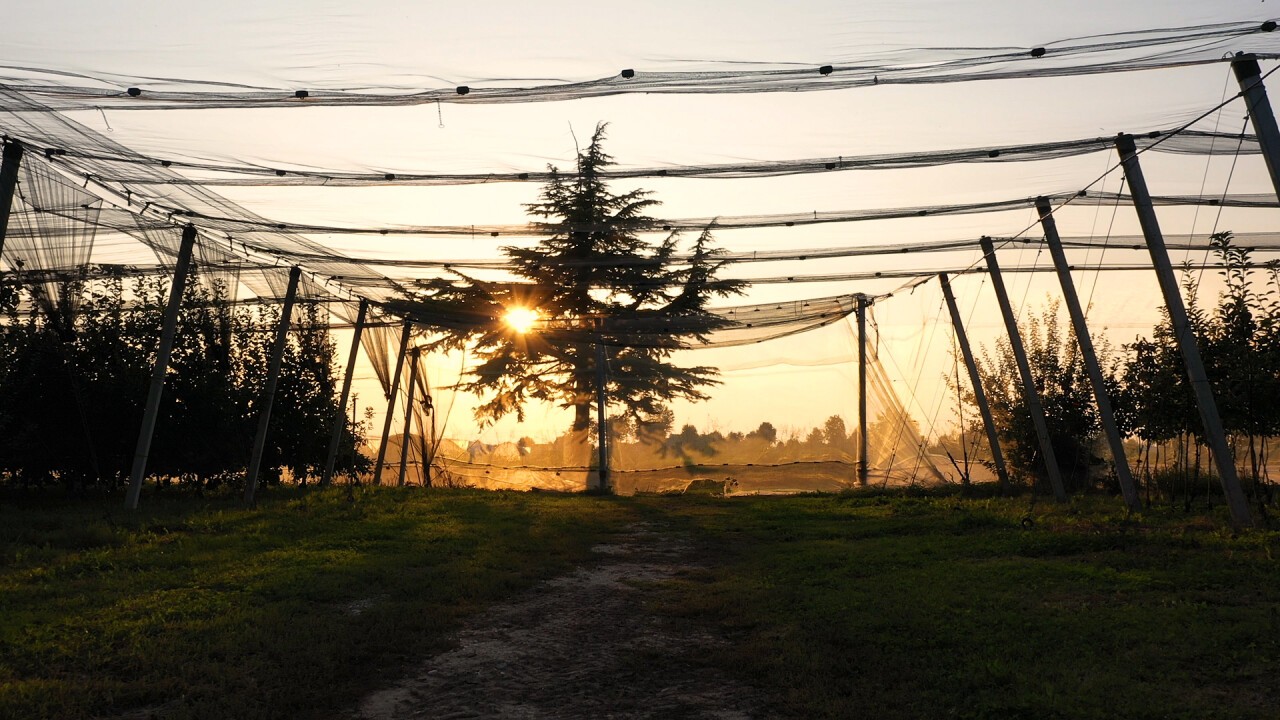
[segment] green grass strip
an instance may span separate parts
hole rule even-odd
[[[149,497],[139,513],[128,513],[102,501],[45,500],[0,508],[0,536],[3,540],[0,597],[0,718],[109,717],[129,713],[142,718],[331,718],[377,685],[398,676],[403,666],[440,649],[463,616],[579,563],[608,530],[623,524],[629,510],[609,498],[539,494],[381,489],[362,491],[349,501],[345,489],[300,493],[274,490],[255,511],[241,509],[234,498]]]
[[[704,577],[670,585],[662,601],[667,612],[717,626],[736,639],[718,660],[748,681],[774,691],[785,714],[809,718],[1277,718],[1280,710],[1280,534],[1264,531],[1233,537],[1224,514],[1204,518],[1164,509],[1126,520],[1115,498],[1081,498],[1062,506],[1043,502],[1029,512],[1027,500],[963,500],[952,497],[850,496],[732,499],[689,498],[679,506],[656,500],[714,547],[720,563]]]

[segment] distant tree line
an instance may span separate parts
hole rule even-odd
[[[1213,254],[1222,264],[1223,289],[1212,307],[1206,307],[1201,296],[1201,273],[1187,266],[1183,270],[1183,286],[1189,317],[1246,490],[1260,505],[1274,503],[1274,488],[1268,468],[1280,429],[1280,263],[1253,263],[1248,249],[1234,245],[1230,231],[1212,235]],[[1211,502],[1216,484],[1198,410],[1167,313],[1162,310],[1163,319],[1149,338],[1139,337],[1118,352],[1103,348],[1107,384],[1121,434],[1128,439],[1130,465],[1143,484],[1148,502],[1156,498],[1179,499],[1189,508],[1197,496]],[[1038,315],[1032,314],[1021,330],[1062,474],[1069,490],[1115,483],[1100,446],[1101,429],[1088,379],[1073,333],[1059,325],[1057,304],[1051,304]],[[982,354],[981,375],[1010,468],[1027,478],[1043,476],[1044,467],[1014,361],[1006,340]]]
[[[0,291],[0,481],[26,487],[58,482],[71,486],[116,487],[128,481],[168,295],[168,279],[153,277],[128,278],[105,267],[100,280],[67,282],[52,298],[45,286],[7,282]],[[177,480],[203,488],[242,481],[252,446],[278,307],[234,303],[223,280],[202,281],[194,267],[185,291],[161,407],[148,464],[148,473],[164,484]],[[282,470],[303,481],[322,471],[335,405],[333,351],[325,312],[314,304],[296,306],[272,414],[262,482],[278,482]],[[339,469],[350,471],[364,460],[353,451],[357,428],[348,420]],[[5,280],[22,279],[13,272]]]

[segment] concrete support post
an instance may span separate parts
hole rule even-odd
[[[1258,139],[1276,193],[1280,198],[1280,133],[1261,76],[1259,63],[1254,55],[1240,55],[1231,64],[1246,102],[1248,114]]]
[[[364,323],[367,319],[368,301],[362,298],[359,303],[358,313],[354,328],[353,338],[339,399],[335,412],[324,470],[321,479],[321,485],[326,486],[331,484],[343,429],[346,424],[346,408],[349,397],[360,346]]]
[[[255,502],[255,494],[269,428],[269,424],[291,320],[292,309],[295,302],[301,271],[301,267],[295,266],[290,269],[288,284],[273,344],[268,374],[259,405],[259,415],[252,453],[246,476],[245,501],[247,505],[253,506]]]
[[[169,297],[162,323],[161,337],[155,360],[141,426],[136,446],[126,503],[128,509],[137,509],[155,427],[176,329],[178,315],[184,291],[196,237],[196,228],[188,224],[183,230],[176,265],[174,278],[171,284]]]
[[[1162,292],[1175,337],[1181,351],[1203,424],[1205,439],[1212,453],[1234,525],[1238,527],[1249,527],[1253,524],[1247,501],[1242,489],[1213,394],[1186,311],[1177,281],[1141,168],[1132,136],[1123,134],[1117,137],[1116,145],[1134,205]]]
[[[412,429],[413,405],[415,396],[418,362],[420,351],[417,347],[410,351],[410,365],[408,381],[408,388],[406,398],[406,407],[401,455],[399,467],[397,486],[402,488],[405,484],[405,480],[410,446],[409,441]]]
[[[430,443],[428,447],[424,442],[424,481],[426,486],[433,487],[432,469],[438,448],[438,442],[439,436],[437,430],[436,413],[432,396],[428,386],[425,398],[427,405],[427,411],[431,419],[430,438]]]
[[[394,414],[395,403],[402,374],[405,357],[411,333],[412,323],[407,317],[404,321],[394,372],[390,379],[387,410],[381,440],[372,478],[371,483],[380,485],[382,470],[384,466]]]
[[[18,173],[24,152],[24,146],[16,140],[11,140],[5,143],[2,155],[0,159],[0,254],[3,251],[11,209],[17,186]]]
[[[1008,335],[1011,349],[1018,367],[1028,408],[1034,427],[1051,488],[1058,502],[1064,502],[1067,498],[1060,471],[1052,445],[1043,408],[1035,382],[1016,323],[1016,318],[1004,284],[991,239],[985,236],[980,241]]]
[[[1126,457],[1122,438],[1117,426],[1098,359],[1085,320],[1084,312],[1078,297],[1048,199],[1041,197],[1036,199],[1036,206],[1062,290],[1063,296],[1083,360],[1092,385],[1101,423],[1113,458],[1115,471],[1126,505],[1134,512],[1141,511],[1142,503]]]
[[[869,301],[865,295],[859,293],[856,297],[856,307],[858,339],[859,396],[858,401],[858,463],[857,472],[859,485],[864,487],[868,485],[869,477],[867,398],[867,350],[866,327],[866,309]]]
[[[962,355],[984,426],[997,475],[1001,492],[1008,493],[1011,488],[1007,468],[990,408],[981,380],[977,366],[947,274],[941,272],[939,279]]]

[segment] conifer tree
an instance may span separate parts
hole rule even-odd
[[[577,160],[576,173],[563,175],[554,167],[538,201],[526,207],[546,236],[534,247],[503,247],[517,282],[489,282],[462,275],[425,281],[406,299],[391,306],[439,332],[431,348],[466,348],[477,361],[462,388],[483,398],[476,419],[486,423],[514,412],[520,418],[530,401],[551,402],[574,410],[573,431],[589,428],[597,385],[596,363],[600,348],[608,369],[606,395],[643,432],[646,424],[663,421],[667,401],[678,398],[705,400],[702,388],[717,382],[715,368],[678,366],[670,360],[673,351],[705,341],[709,333],[730,323],[707,309],[711,300],[741,293],[743,282],[716,277],[726,262],[705,229],[685,257],[677,256],[679,233],[669,232],[661,242],[651,243],[643,234],[662,231],[661,224],[646,213],[660,203],[643,189],[614,194],[601,174],[614,160],[603,149],[606,125],[600,124]],[[516,307],[538,313],[531,332],[517,333],[504,318]]]

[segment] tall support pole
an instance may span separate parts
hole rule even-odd
[[[410,365],[408,381],[408,388],[406,398],[406,407],[401,456],[399,466],[397,487],[405,486],[405,481],[410,444],[408,439],[411,437],[413,410],[415,396],[418,361],[420,353],[419,348],[414,348],[410,353]]]
[[[597,336],[596,347],[596,388],[599,488],[601,492],[610,492],[610,487],[606,408],[607,402],[607,394],[606,355],[604,341],[602,334]]]
[[[371,483],[380,485],[382,471],[385,461],[393,419],[395,404],[412,327],[411,321],[407,317],[404,321],[394,372],[390,379],[388,394],[388,405],[381,440],[372,478]],[[406,452],[403,446],[401,452]]]
[[[427,411],[431,419],[430,440],[429,448],[424,447],[424,450],[430,449],[430,451],[425,460],[424,473],[425,484],[429,487],[433,487],[433,481],[431,472],[438,449],[438,436],[436,420],[436,411],[434,406],[433,399],[428,386],[425,398],[427,405]]]
[[[321,479],[321,486],[331,484],[343,429],[346,424],[346,409],[354,374],[355,365],[357,361],[364,324],[367,318],[368,304],[367,299],[362,298],[359,303],[358,313],[354,328],[353,338],[339,399],[335,412],[325,466]]]
[[[997,475],[1001,492],[1006,493],[1010,492],[1010,482],[1007,468],[991,412],[978,369],[947,274],[939,273],[939,279],[953,325],[954,330],[970,380],[983,422]]]
[[[432,487],[430,468],[432,459],[431,445],[434,441],[434,410],[429,388],[420,376],[414,378],[413,382],[422,383],[424,415],[432,418],[431,429],[427,428],[425,422],[419,431],[419,452],[421,461],[419,479],[423,487]]]
[[[1114,413],[1106,390],[1103,376],[1094,346],[1086,324],[1083,310],[1071,274],[1048,199],[1040,196],[1036,201],[1036,206],[1062,290],[1063,295],[1087,372],[1092,385],[1101,423],[1109,445],[1118,481],[1127,506],[1134,512],[1142,510],[1142,503],[1128,463],[1121,435],[1115,421]]]
[[[155,360],[142,422],[136,446],[126,504],[127,509],[137,509],[155,427],[176,329],[178,314],[185,287],[197,231],[193,225],[187,225],[183,230],[173,279],[163,321],[160,342]]]
[[[1122,134],[1117,137],[1116,144],[1132,199],[1165,302],[1175,337],[1181,351],[1203,425],[1205,438],[1213,455],[1234,525],[1238,527],[1252,526],[1252,520],[1212,391],[1186,311],[1141,168],[1132,136]]]
[[[868,485],[869,469],[868,444],[867,431],[868,427],[867,410],[867,352],[866,329],[866,310],[868,303],[867,297],[861,293],[855,297],[858,332],[858,359],[859,377],[858,422],[859,441],[858,446],[858,484],[864,487]]]
[[[16,191],[19,167],[24,153],[24,146],[16,140],[11,140],[5,143],[2,155],[0,159],[0,252],[3,251],[12,204]]]
[[[1276,193],[1280,198],[1280,133],[1261,76],[1259,63],[1254,55],[1241,55],[1231,62],[1232,67],[1246,102],[1247,110],[1259,142]]]
[[[984,236],[980,242],[985,257],[992,282],[1006,327],[1011,350],[1019,370],[1025,396],[1052,491],[1059,502],[1064,502],[1067,498],[1060,471],[1052,445],[1042,404],[1020,336],[1012,306],[1004,284],[991,239]]]
[[[264,453],[274,399],[290,325],[292,309],[295,302],[301,271],[301,267],[295,266],[290,269],[288,284],[273,344],[267,379],[261,396],[258,423],[251,457],[246,476],[245,501],[250,507],[254,504],[258,477]]]

